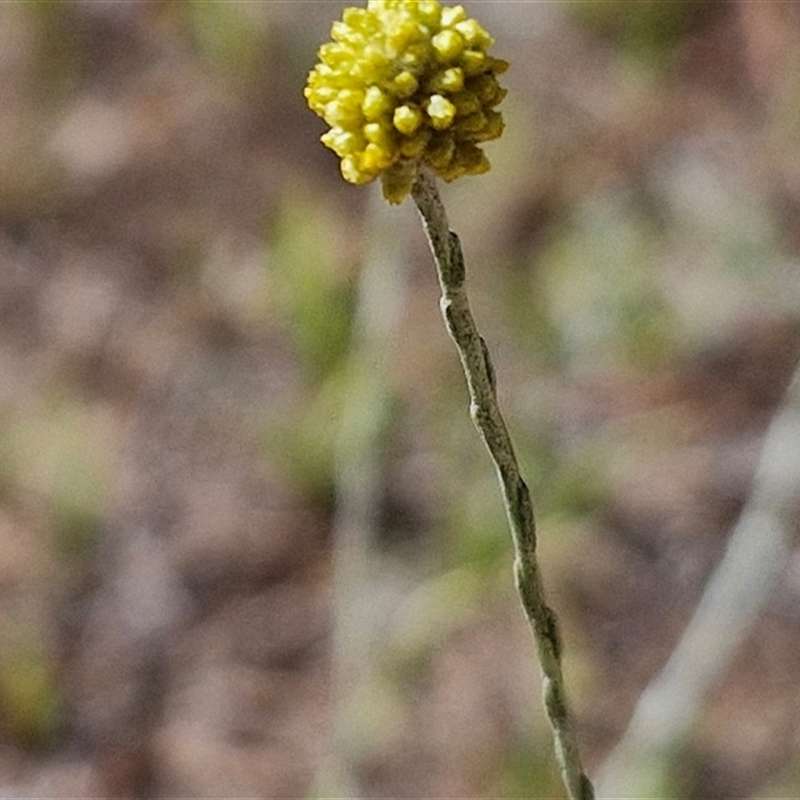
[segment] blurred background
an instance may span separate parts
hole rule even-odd
[[[365,797],[563,797],[542,708],[533,646],[512,585],[510,541],[492,467],[470,423],[458,360],[439,317],[434,269],[410,201],[395,209],[339,178],[337,158],[317,141],[325,126],[305,106],[301,89],[333,22],[348,2],[113,1],[0,4],[0,797],[322,797],[343,760]],[[505,136],[486,146],[493,172],[443,188],[451,224],[463,237],[474,314],[495,360],[503,407],[537,505],[543,580],[564,629],[568,685],[588,772],[597,771],[625,729],[641,692],[662,668],[693,611],[750,490],[763,438],[800,354],[800,5],[780,2],[542,2],[475,0],[464,4],[497,38],[493,54],[508,59]],[[751,635],[717,679],[665,783],[665,797],[800,797],[800,551],[795,549]],[[362,485],[370,527],[356,587],[335,578],[339,529]]]

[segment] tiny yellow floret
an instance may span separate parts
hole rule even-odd
[[[441,61],[447,62],[451,62],[459,56],[465,48],[465,42],[463,38],[456,30],[445,30],[433,37],[432,42],[436,57]]]
[[[427,112],[432,121],[433,127],[438,130],[442,130],[450,126],[456,114],[456,108],[454,104],[441,95],[435,94],[431,98],[427,107]]]
[[[364,117],[368,120],[377,120],[391,110],[393,104],[390,96],[377,86],[373,85],[366,90],[364,100],[362,104],[362,110]]]
[[[318,54],[320,61],[309,75],[304,93],[311,109],[331,127],[320,139],[341,158],[342,177],[354,184],[365,184],[380,176],[385,198],[398,203],[410,192],[423,163],[446,180],[487,171],[489,163],[478,144],[497,138],[503,131],[502,115],[496,109],[506,94],[496,81],[509,65],[487,54],[494,40],[476,20],[469,18],[462,5],[443,7],[438,0],[367,0],[366,7],[346,9],[331,30],[332,41],[322,45]]]
[[[442,8],[441,19],[441,23],[442,27],[451,27],[462,21],[466,18],[466,13],[464,8],[460,5],[457,6]]]
[[[401,98],[409,97],[415,93],[419,86],[418,80],[411,71],[405,70],[397,75],[393,80],[391,85],[395,95]]]
[[[396,109],[393,116],[393,123],[395,128],[402,134],[409,136],[413,135],[419,127],[423,120],[423,114],[419,109],[408,105],[403,105]]]
[[[453,67],[445,70],[436,75],[431,84],[431,89],[438,92],[454,93],[459,91],[463,88],[464,82],[464,75],[462,69]]]

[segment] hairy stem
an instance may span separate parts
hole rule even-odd
[[[521,475],[510,437],[498,405],[494,372],[485,341],[479,334],[470,310],[465,289],[465,267],[459,238],[450,230],[434,177],[423,169],[411,192],[420,213],[436,264],[441,291],[441,308],[449,334],[456,344],[469,389],[471,417],[489,451],[496,468],[509,520],[515,551],[514,568],[517,588],[532,631],[543,674],[543,692],[545,707],[554,735],[556,755],[570,800],[592,800],[594,793],[591,782],[582,769],[577,743],[571,728],[561,663],[561,647],[556,618],[546,603],[536,557],[536,534],[533,507],[529,491]]]

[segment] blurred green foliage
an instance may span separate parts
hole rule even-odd
[[[44,651],[38,646],[11,641],[9,636],[3,635],[3,649],[0,655],[0,732],[11,741],[26,749],[40,749],[46,746],[59,727],[61,720],[62,706],[53,665]]]
[[[282,409],[268,421],[267,439],[271,457],[276,458],[296,483],[313,498],[329,503],[333,480],[333,449],[338,430],[337,423],[348,379],[344,367],[349,346],[354,296],[353,276],[359,254],[353,246],[348,226],[330,206],[310,193],[296,192],[285,195],[270,233],[269,268],[269,301],[277,321],[292,342],[295,363],[299,366],[308,388],[304,401],[290,409]]]
[[[67,99],[80,84],[81,78],[90,65],[92,48],[91,31],[81,20],[70,3],[60,2],[19,3],[21,11],[28,16],[36,55],[31,61],[32,68],[29,72],[28,93],[42,103],[42,107],[55,106]]]
[[[656,69],[665,66],[674,50],[687,35],[716,16],[727,4],[718,0],[589,0],[585,2],[568,3],[567,7],[576,23],[594,34],[612,41],[621,56],[635,58],[640,65]]]
[[[543,292],[548,312],[559,332],[564,361],[573,365],[584,362],[608,366],[627,363],[641,366],[661,364],[670,354],[671,338],[674,322],[661,291],[657,269],[659,237],[651,221],[635,211],[632,202],[622,197],[600,195],[589,200],[566,221],[561,233],[541,254],[537,265],[536,290]]]
[[[263,17],[249,14],[249,3],[230,2],[184,2],[180,3],[182,13],[186,15],[190,26],[192,39],[201,55],[209,60],[214,68],[234,76],[247,74],[252,67],[263,44],[264,31],[259,23],[263,22]]]
[[[109,443],[91,409],[77,397],[60,389],[42,393],[35,404],[5,415],[0,431],[0,479],[6,487],[18,487],[36,497],[46,511],[56,548],[64,554],[81,556],[87,554],[99,535],[108,478]]]
[[[552,744],[542,730],[534,730],[512,751],[507,754],[499,772],[500,776],[497,786],[492,793],[492,797],[519,800],[532,797],[531,787],[535,787],[536,796],[553,800],[559,800],[566,796],[555,762]]]
[[[271,289],[276,308],[294,344],[298,360],[310,380],[316,383],[333,373],[341,364],[348,347],[353,296],[352,279],[359,254],[350,242],[348,226],[326,204],[309,193],[304,195],[299,194],[284,197],[271,231],[270,267],[274,282]]]

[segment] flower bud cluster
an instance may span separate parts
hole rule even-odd
[[[332,41],[319,48],[320,63],[311,71],[304,93],[310,107],[332,127],[320,139],[341,158],[341,175],[352,184],[364,184],[381,175],[384,197],[397,204],[409,193],[423,162],[448,182],[462,175],[487,172],[490,163],[478,144],[500,137],[505,123],[496,108],[506,94],[495,78],[509,67],[506,62],[486,54],[494,40],[475,19],[468,18],[463,6],[442,7],[439,0],[368,0],[366,8],[347,8],[341,21],[333,23]]]

